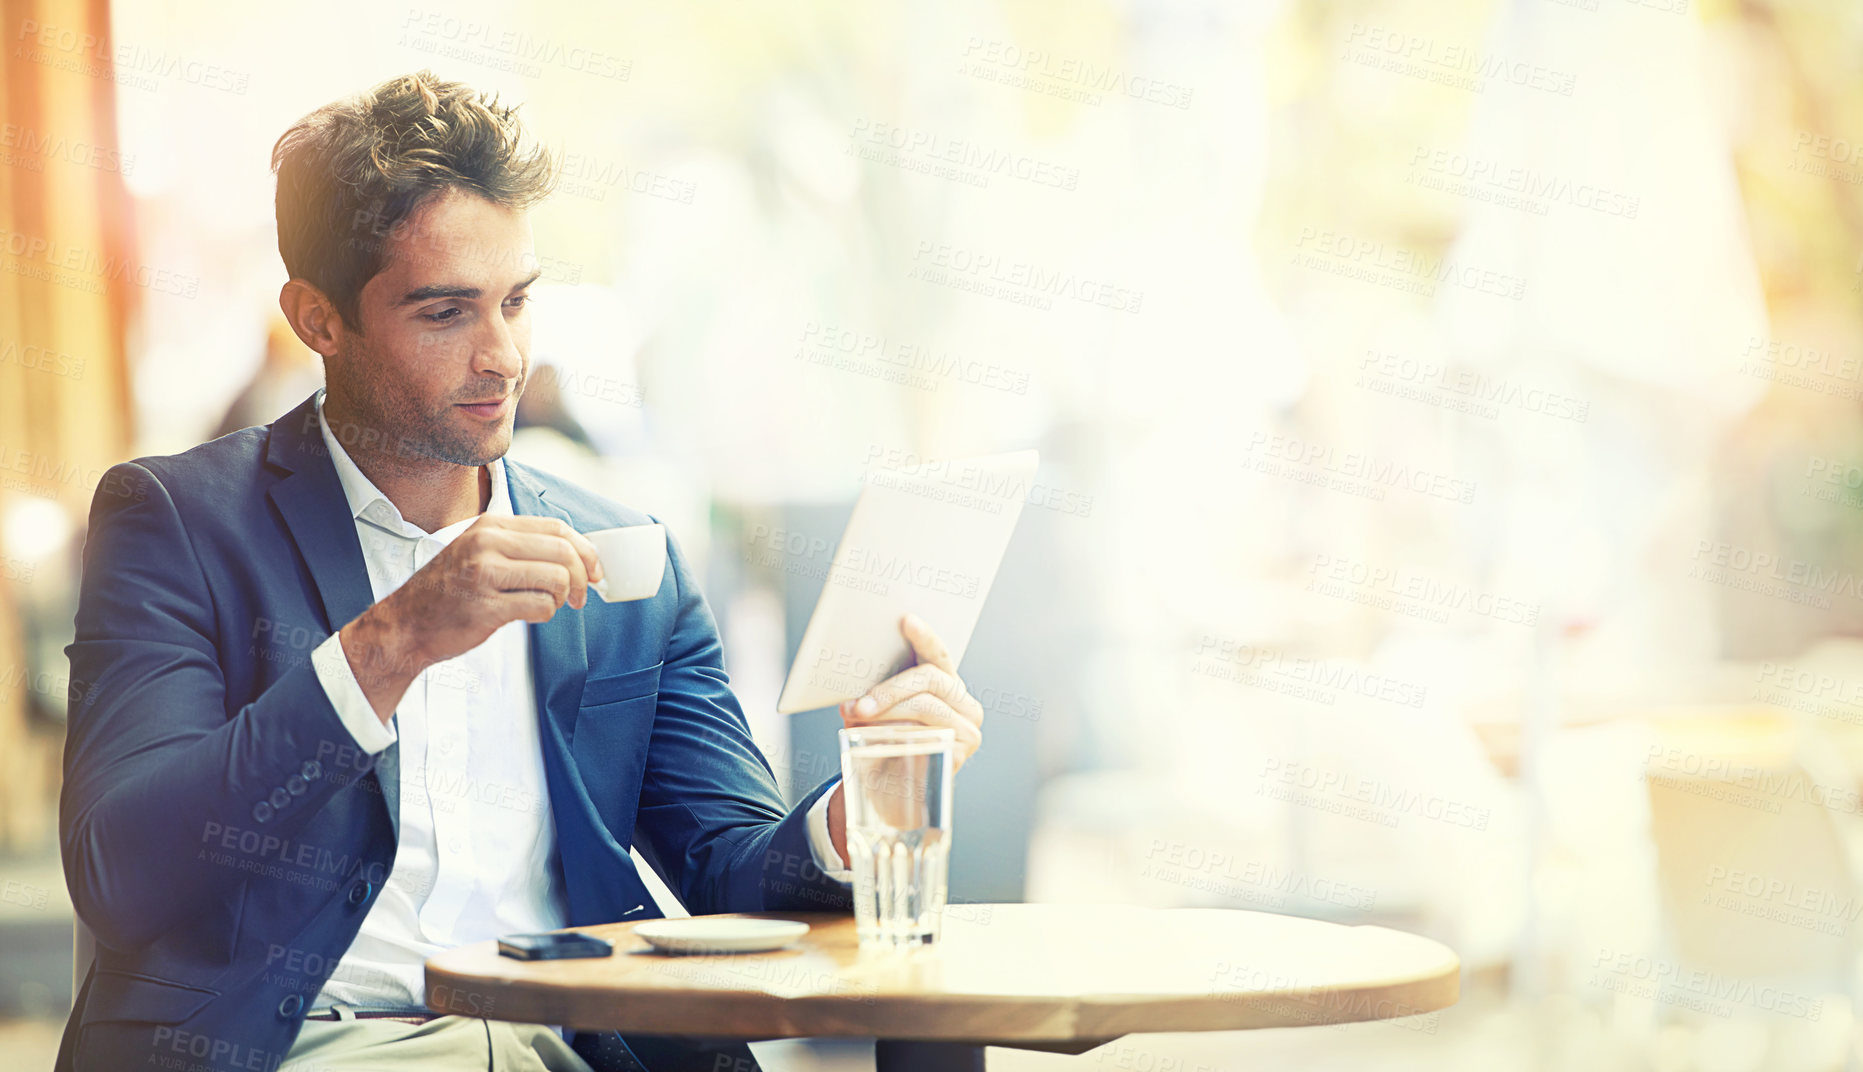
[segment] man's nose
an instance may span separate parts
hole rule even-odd
[[[475,348],[473,372],[484,375],[497,375],[507,380],[516,380],[522,370],[523,356],[512,327],[502,316],[487,320],[488,327]]]

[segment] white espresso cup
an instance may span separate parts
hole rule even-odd
[[[659,523],[606,529],[583,534],[596,548],[604,576],[602,582],[590,585],[604,602],[622,602],[649,598],[659,592],[667,559],[665,529]]]

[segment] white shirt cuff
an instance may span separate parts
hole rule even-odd
[[[370,754],[380,753],[398,739],[394,729],[379,718],[357,680],[341,645],[340,633],[333,633],[313,650],[311,660],[315,672],[342,723],[350,732],[361,749]]]
[[[827,811],[833,789],[822,794],[810,808],[806,818],[808,838],[815,864],[827,878],[843,883],[852,884],[853,874],[834,847],[828,827]]]

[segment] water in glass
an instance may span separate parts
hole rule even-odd
[[[862,946],[914,946],[936,942],[948,888],[954,736],[951,730],[875,726],[840,731],[849,856],[853,879],[857,929]]]

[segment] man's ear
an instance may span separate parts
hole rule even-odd
[[[279,297],[280,308],[296,334],[306,346],[326,358],[334,357],[339,351],[344,325],[334,306],[318,288],[304,280],[293,278],[282,287]]]

